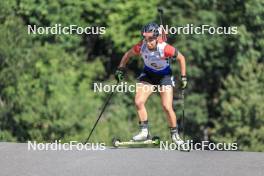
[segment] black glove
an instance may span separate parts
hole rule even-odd
[[[115,77],[118,82],[122,81],[124,77],[126,69],[124,67],[120,67],[116,70],[115,75]]]
[[[181,89],[185,89],[187,86],[187,77],[185,76],[181,76]]]

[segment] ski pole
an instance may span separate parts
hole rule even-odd
[[[184,120],[185,116],[184,107],[184,97],[185,99],[184,94],[185,93],[183,88],[181,92],[182,98],[182,118],[181,122],[182,130],[183,139],[185,142],[185,138],[184,125]]]
[[[160,24],[164,29],[162,17],[164,11],[162,11],[164,10],[160,7],[157,8],[159,14],[160,20]],[[167,37],[164,30],[162,28],[162,38],[165,43],[167,41]]]
[[[99,121],[102,115],[110,101],[115,91],[112,91],[111,94],[110,93],[106,100],[99,115],[99,116],[96,121],[92,129],[89,134],[89,135],[84,143],[85,144],[88,142],[91,136]],[[119,82],[118,80],[116,85],[120,84],[119,83]]]

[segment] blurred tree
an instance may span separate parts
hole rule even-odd
[[[254,59],[247,59],[239,68],[240,72],[236,74],[228,76],[226,80],[224,80],[224,86],[221,90],[220,99],[220,103],[221,115],[217,122],[217,127],[214,136],[216,141],[237,142],[240,149],[244,150],[257,151],[263,151],[264,135],[264,130],[263,126],[264,122],[264,107],[263,103],[261,103],[264,98],[264,89],[263,91],[264,83],[264,63],[259,63]]]
[[[89,121],[89,116],[95,113],[94,105],[100,102],[100,96],[97,96],[90,88],[93,78],[102,72],[103,68],[99,60],[92,63],[83,63],[75,54],[69,55],[63,49],[58,46],[49,44],[41,45],[37,42],[32,43],[32,39],[25,33],[23,23],[18,19],[11,17],[1,26],[1,37],[5,39],[0,45],[1,61],[1,72],[0,76],[1,88],[1,129],[6,130],[10,130],[11,134],[21,141],[32,139],[37,140],[51,140],[63,138],[68,135],[75,134],[86,127],[84,122]]]

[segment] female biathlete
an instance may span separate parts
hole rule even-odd
[[[178,145],[182,145],[184,143],[181,139],[178,133],[177,123],[176,119],[176,115],[173,109],[173,90],[174,82],[168,59],[173,57],[177,59],[180,65],[181,73],[181,88],[183,89],[187,87],[186,69],[185,58],[177,49],[172,46],[161,40],[161,35],[159,31],[159,26],[155,23],[149,23],[143,27],[141,33],[144,39],[134,46],[128,51],[124,55],[115,74],[116,79],[120,82],[123,78],[125,73],[125,69],[126,65],[130,58],[137,55],[141,55],[144,61],[144,68],[141,74],[138,78],[139,82],[136,87],[135,103],[139,119],[139,126],[140,130],[139,133],[132,138],[135,141],[141,141],[149,139],[148,118],[147,112],[145,107],[145,103],[153,91],[153,87],[161,86],[160,92],[161,100],[163,109],[166,114],[168,121],[170,129],[171,137],[172,141]]]

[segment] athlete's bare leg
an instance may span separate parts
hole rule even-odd
[[[172,141],[178,145],[182,145],[184,142],[180,137],[178,133],[177,122],[176,115],[173,109],[173,87],[171,86],[163,86],[162,89],[161,93],[160,91],[162,105],[163,109],[165,112],[167,116],[168,121],[170,128],[170,130]]]
[[[170,127],[176,127],[176,115],[174,110],[173,109],[173,87],[171,86],[162,86],[162,88],[160,92],[162,105],[163,109],[166,114],[168,121]]]
[[[154,87],[153,85],[146,83],[138,83],[136,87],[135,105],[137,110],[138,116],[140,122],[145,121],[146,121],[148,117],[147,112],[145,106],[145,104],[149,96],[153,93]]]

